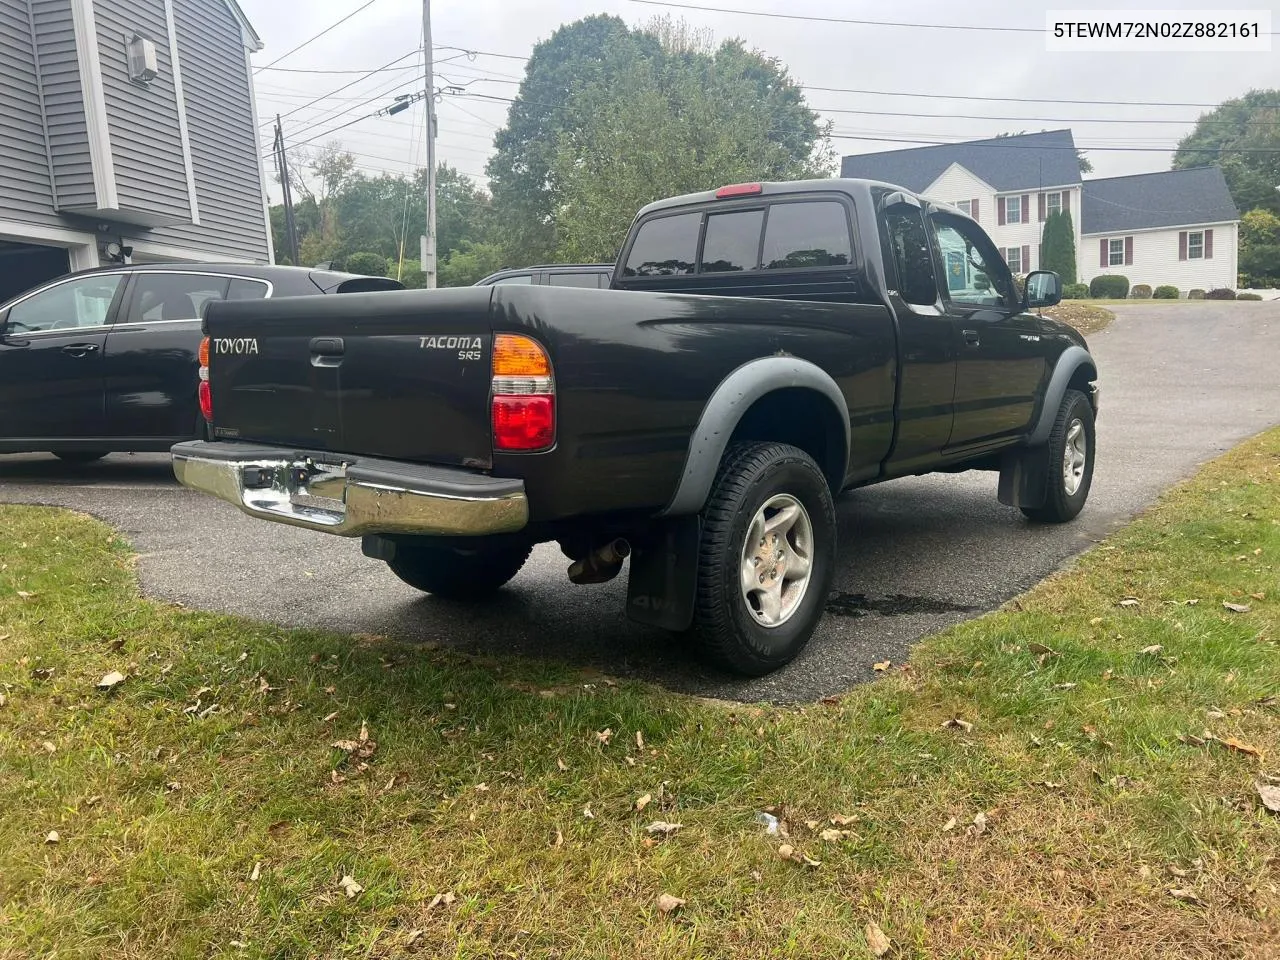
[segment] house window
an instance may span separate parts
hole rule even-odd
[[[1108,245],[1108,262],[1110,266],[1122,266],[1125,262],[1125,257],[1124,242],[1123,238],[1118,238],[1114,239],[1110,239]]]
[[[1021,247],[1009,247],[1003,251],[1005,256],[1006,262],[1011,272],[1016,275],[1023,272],[1022,255]]]
[[[1006,218],[1006,222],[1011,223],[1019,223],[1023,222],[1023,214],[1021,202],[1022,199],[1020,195],[1005,198]]]
[[[965,199],[967,200],[955,201],[952,205],[961,212],[969,216],[972,216],[971,205],[971,200]]]
[[[1046,214],[1049,216],[1060,213],[1062,209],[1062,194],[1060,193],[1050,193],[1046,195]]]
[[[1204,245],[1204,231],[1187,232],[1187,259],[1203,259],[1205,254]]]

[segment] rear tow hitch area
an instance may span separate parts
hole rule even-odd
[[[620,571],[624,560],[631,554],[631,547],[627,540],[618,538],[592,550],[585,558],[574,561],[568,568],[568,578],[573,584],[583,585],[604,583],[614,579]]]

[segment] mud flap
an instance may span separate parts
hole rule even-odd
[[[1048,459],[1042,447],[1022,449],[1007,453],[1002,457],[999,477],[998,498],[1000,503],[1016,507],[1037,508],[1045,505],[1048,489]]]
[[[627,616],[637,622],[675,632],[687,630],[692,624],[696,596],[698,556],[702,525],[700,515],[667,518],[655,523],[646,537],[632,540],[627,603]]]

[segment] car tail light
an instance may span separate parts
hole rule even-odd
[[[199,372],[198,397],[200,410],[205,420],[211,424],[213,420],[213,411],[211,391],[209,380],[209,365],[210,341],[209,337],[203,337],[198,348]]]
[[[494,449],[500,451],[531,452],[550,448],[555,443],[555,389],[549,357],[542,346],[529,337],[500,333],[494,340],[492,370],[492,404],[491,411]]]
[[[722,199],[740,196],[762,194],[763,183],[755,182],[757,183],[745,183],[728,185],[720,187],[715,194],[718,199]]]

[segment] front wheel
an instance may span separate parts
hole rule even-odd
[[[497,591],[519,572],[532,550],[531,544],[516,541],[482,542],[473,547],[458,547],[429,542],[411,542],[401,541],[396,544],[394,558],[386,562],[391,571],[406,584],[444,599],[467,601],[482,599]]]
[[[834,573],[836,553],[836,519],[832,495],[822,471],[807,453],[788,444],[755,442],[735,445],[726,452],[706,505],[700,546],[694,633],[704,653],[716,663],[744,674],[758,677],[793,660],[808,642],[822,615]]]
[[[1028,518],[1039,522],[1060,523],[1072,520],[1082,511],[1090,491],[1096,450],[1094,412],[1087,398],[1082,392],[1068,389],[1065,393],[1048,442],[1044,447],[1027,455],[1047,457],[1046,476],[1046,496],[1042,506],[1020,508]]]

